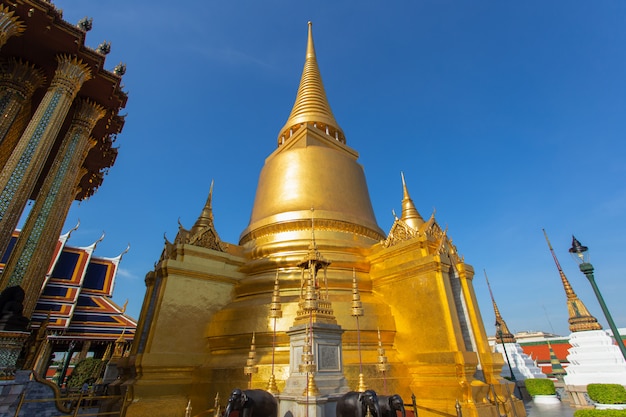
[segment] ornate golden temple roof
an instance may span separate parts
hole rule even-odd
[[[306,57],[300,84],[294,105],[290,115],[286,123],[281,130],[278,139],[278,147],[282,144],[298,129],[307,122],[315,125],[315,127],[324,131],[342,143],[346,143],[344,134],[335,119],[327,99],[316,57],[312,33],[312,22],[308,22],[308,35]]]

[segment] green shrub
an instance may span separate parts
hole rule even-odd
[[[626,404],[626,390],[623,386],[618,384],[597,383],[587,384],[587,392],[589,396],[594,402],[602,404]]]
[[[545,378],[534,378],[525,380],[525,385],[528,392],[531,396],[540,395],[552,395],[556,394],[554,383],[552,380]]]
[[[100,359],[91,358],[87,358],[77,363],[72,373],[67,380],[67,384],[68,388],[79,388],[88,380],[95,380],[99,377],[103,367],[104,362]]]
[[[609,409],[605,410],[587,409],[579,409],[574,412],[574,417],[626,417],[626,410],[613,410]]]

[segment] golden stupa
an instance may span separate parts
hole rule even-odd
[[[259,388],[283,393],[295,353],[290,352],[290,331],[302,306],[304,259],[315,259],[325,278],[314,281],[327,305],[327,322],[341,327],[342,369],[350,389],[367,387],[381,394],[399,393],[409,405],[413,393],[420,415],[455,415],[457,400],[465,416],[525,415],[522,403],[512,396],[512,384],[499,377],[504,360],[489,347],[472,283],[474,270],[465,261],[432,215],[426,222],[415,209],[402,176],[402,213],[387,234],[377,225],[358,153],[347,145],[345,136],[328,103],[319,70],[309,23],[305,64],[293,109],[279,134],[277,149],[267,158],[260,175],[250,222],[237,244],[222,242],[215,229],[212,212],[212,191],[195,225],[189,231],[181,226],[174,242],[167,241],[158,264],[146,277],[146,293],[131,355],[118,364],[123,376],[117,383],[124,397],[123,416],[163,416],[182,415],[190,400],[194,410],[210,410],[217,395],[225,401],[233,388]],[[254,357],[252,362],[250,341],[254,336]],[[315,383],[315,373],[311,370],[308,381]]]

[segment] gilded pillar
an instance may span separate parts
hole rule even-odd
[[[0,167],[4,166],[15,146],[30,116],[30,101],[35,90],[44,83],[45,77],[42,71],[29,64],[13,58],[0,60]]]
[[[0,253],[4,253],[8,244],[10,237],[18,222],[24,208],[31,195],[51,149],[60,130],[74,98],[84,82],[90,78],[90,70],[87,64],[78,59],[65,55],[57,56],[58,66],[53,79],[45,95],[0,174]]]
[[[21,285],[26,294],[24,302],[24,316],[29,318],[36,305],[54,249],[75,194],[77,182],[80,178],[81,166],[89,150],[95,143],[89,136],[94,126],[106,113],[103,107],[88,100],[82,99],[78,101],[72,121],[48,174],[45,179],[38,197],[28,217],[3,273],[2,282],[5,287]],[[40,262],[32,262],[33,259],[48,260]]]
[[[10,11],[9,6],[0,6],[0,48],[5,45],[8,39],[13,36],[20,35],[26,28],[23,22],[19,21],[17,16],[14,15],[14,11]]]

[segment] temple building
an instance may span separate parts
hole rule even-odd
[[[10,2],[0,1],[0,126],[0,254],[12,245],[0,279],[0,310],[3,316],[0,320],[0,338],[2,345],[0,356],[0,369],[11,369],[30,331],[29,322],[36,311],[58,243],[72,201],[81,201],[93,195],[101,184],[108,169],[114,165],[118,153],[114,142],[124,126],[124,116],[119,113],[126,106],[127,95],[122,89],[121,80],[126,65],[120,64],[111,70],[105,69],[105,59],[111,48],[110,42],[103,42],[95,49],[85,45],[86,33],[91,29],[92,21],[86,18],[74,25],[63,20],[62,12],[47,0],[15,0]],[[18,237],[13,235],[28,203],[33,204]]]
[[[75,247],[67,244],[71,234],[70,232],[59,237],[45,283],[31,318],[30,327],[36,330],[27,344],[26,349],[30,352],[22,358],[39,376],[54,380],[60,386],[70,372],[70,366],[88,356],[108,360],[113,354],[116,347],[123,350],[122,355],[131,345],[136,327],[136,321],[125,313],[125,307],[121,307],[111,300],[120,263],[126,251],[112,258],[98,256],[94,254],[100,239],[87,247]],[[19,236],[19,232],[14,232],[9,248],[0,261],[0,271],[4,266]],[[62,367],[50,366],[54,360],[67,359]],[[38,334],[41,340],[37,340]]]
[[[289,403],[312,416],[334,410],[332,401],[347,390],[373,389],[382,394],[398,393],[409,403],[413,394],[420,416],[454,415],[461,410],[464,416],[525,415],[523,403],[513,396],[513,384],[500,377],[504,358],[490,348],[472,283],[474,272],[433,216],[423,219],[412,200],[403,176],[397,187],[403,211],[387,232],[377,226],[363,169],[332,111],[323,86],[309,23],[304,69],[292,111],[276,136],[276,149],[264,160],[249,223],[236,243],[222,242],[214,224],[211,191],[196,223],[189,230],[181,226],[173,242],[166,240],[160,259],[146,277],[146,292],[131,353],[119,367],[126,367],[122,388],[126,393],[123,416],[178,416],[191,404],[195,414],[214,407],[215,396],[225,400],[234,388],[262,388],[273,392],[280,403],[280,416],[288,411],[282,406]]]

